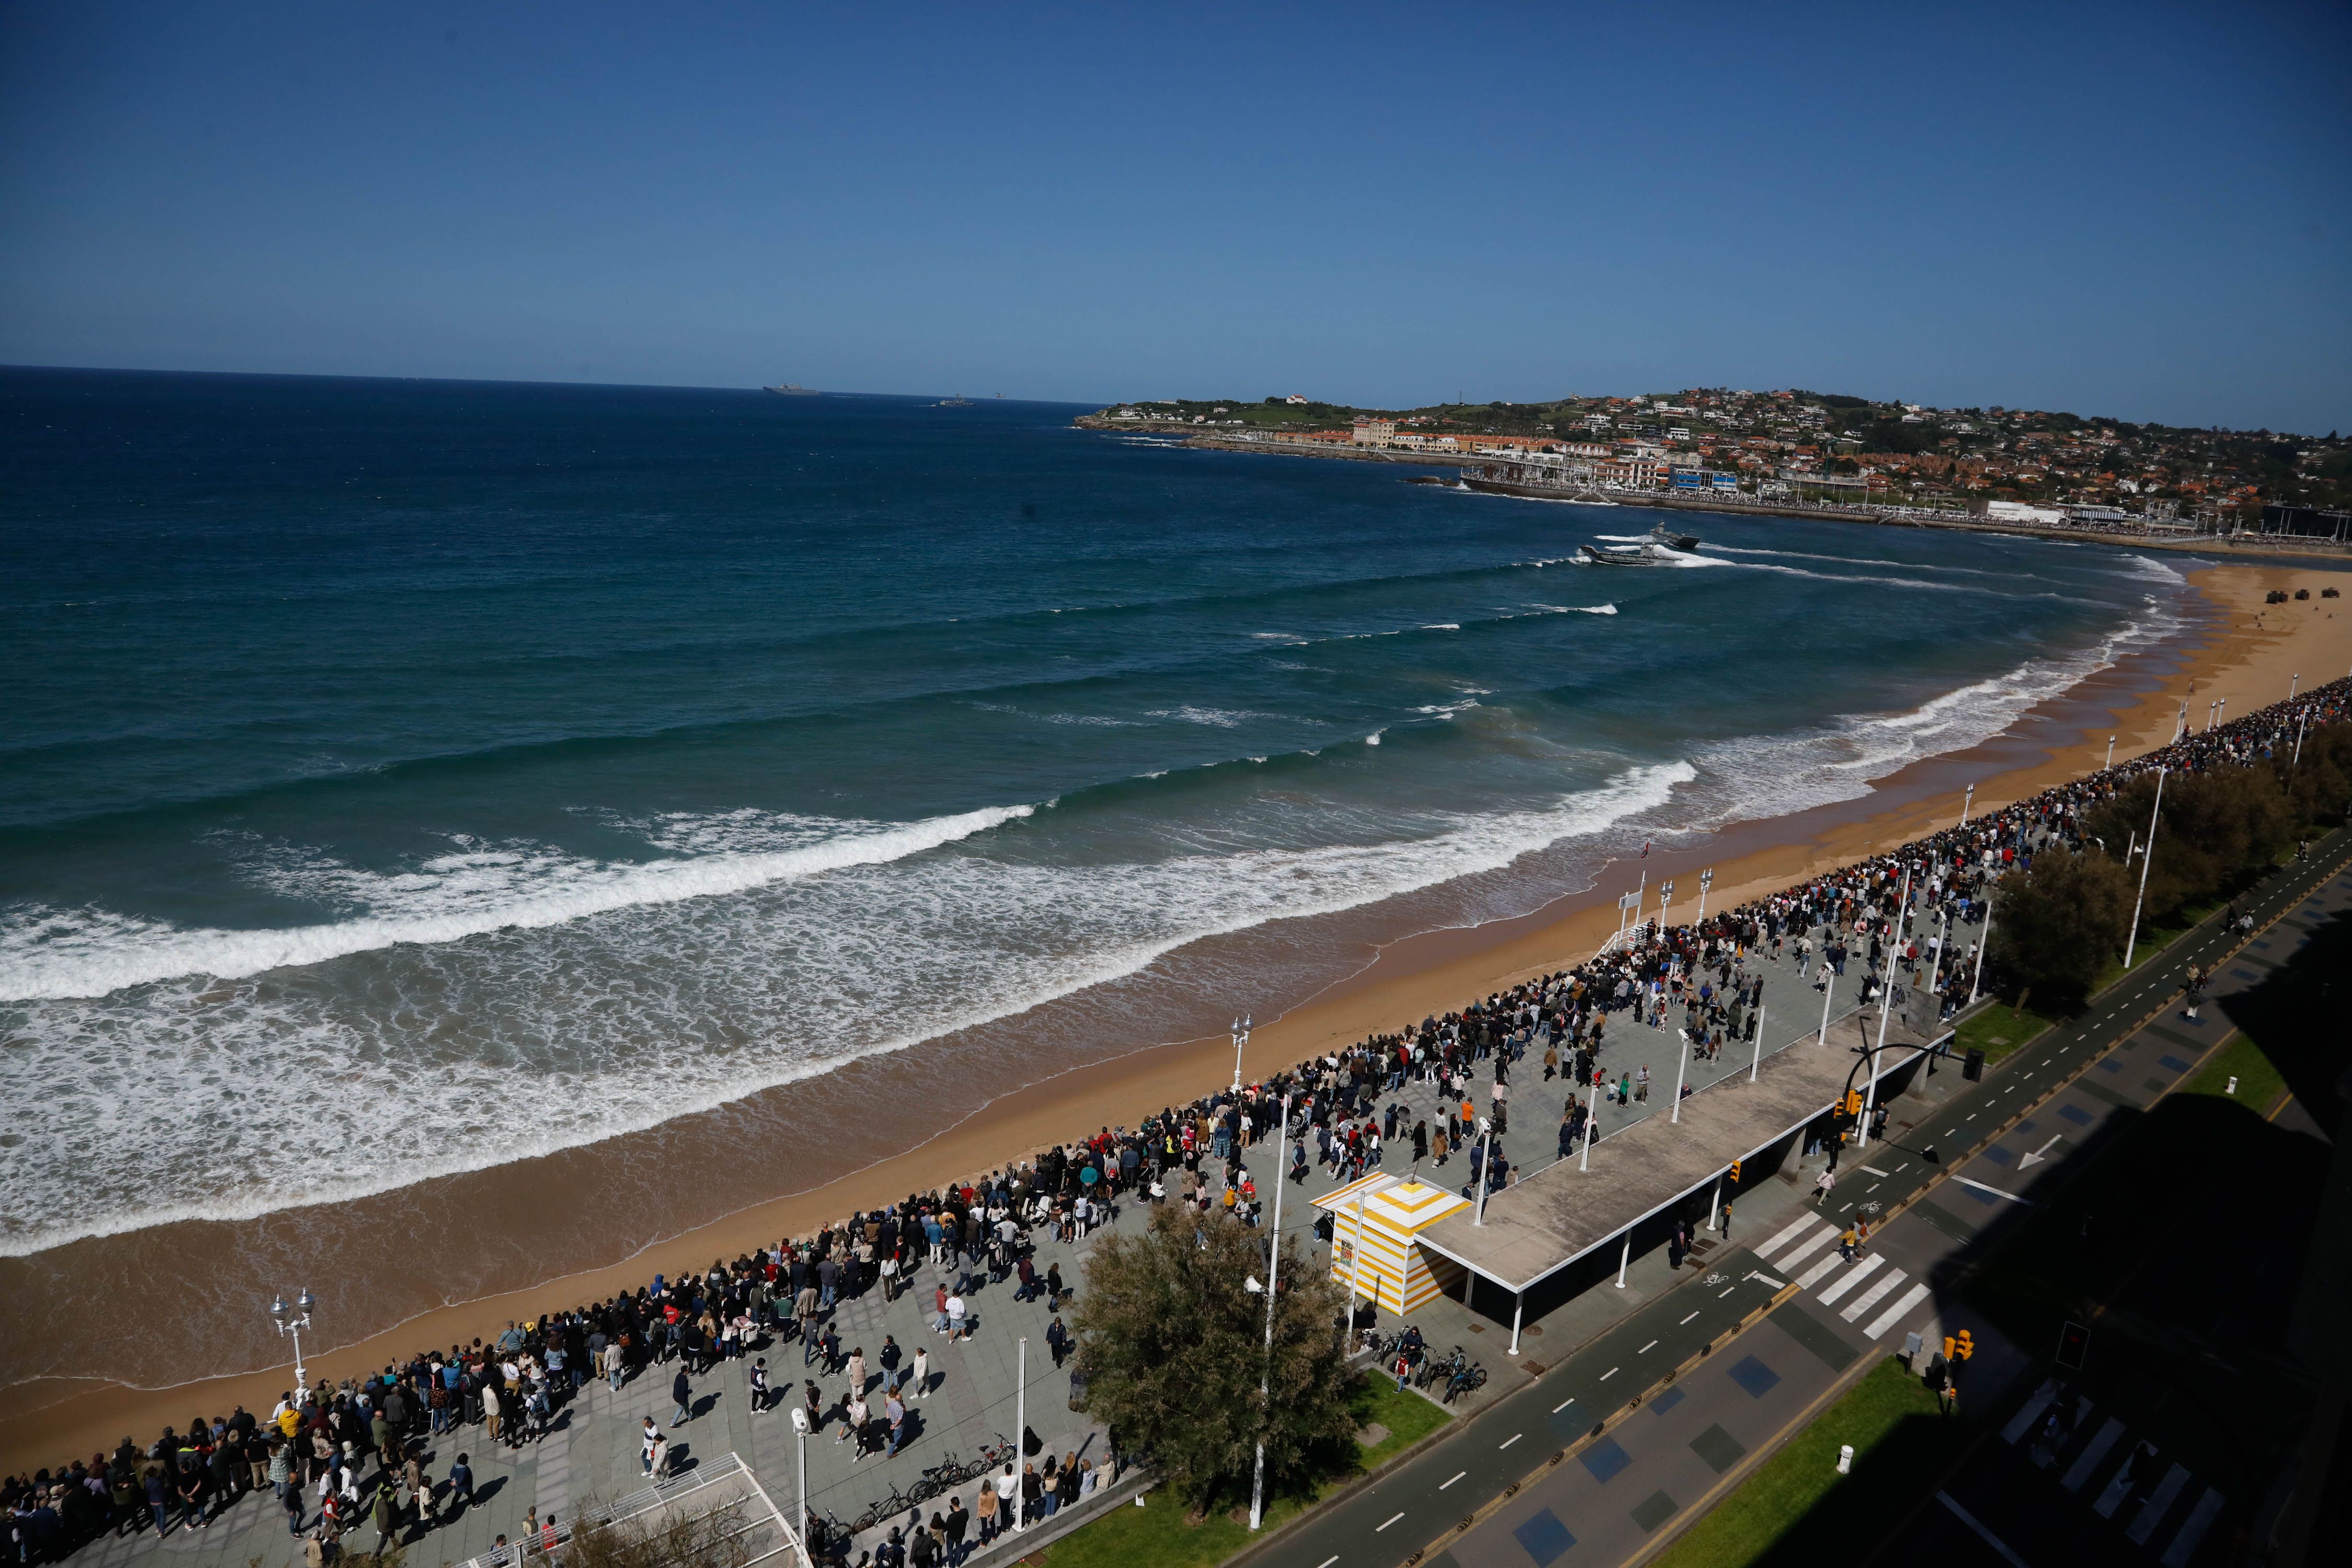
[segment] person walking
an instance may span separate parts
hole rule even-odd
[[[919,1347],[912,1357],[908,1382],[911,1386],[911,1397],[918,1400],[925,1398],[928,1393],[930,1372],[928,1347]]]
[[[690,1419],[692,1393],[688,1375],[682,1363],[673,1380],[672,1395],[676,1407],[670,1425],[673,1429]]]
[[[1813,1202],[1823,1204],[1835,1184],[1834,1167],[1825,1167],[1815,1178]]]

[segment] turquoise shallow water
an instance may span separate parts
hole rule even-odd
[[[1475,921],[1531,910],[1628,845],[1853,796],[1906,763],[1986,739],[2034,702],[2179,625],[2178,572],[2130,553],[1771,520],[1696,519],[1706,546],[1674,569],[1617,572],[1573,564],[1577,544],[1647,527],[1648,513],[1518,501],[1402,483],[1392,468],[1204,453],[1069,427],[1070,407],[672,390],[0,371],[0,638],[12,679],[0,764],[0,1095],[45,1110],[0,1133],[0,1250],[18,1252],[184,1214],[247,1215],[595,1140],[1131,974],[1210,935],[1414,899],[1412,920]]]

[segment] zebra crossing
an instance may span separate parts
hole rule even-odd
[[[1775,1269],[1790,1277],[1797,1288],[1857,1327],[1870,1339],[1876,1342],[1908,1316],[1929,1294],[1929,1286],[1875,1253],[1849,1260],[1836,1247],[1843,1227],[1809,1212],[1754,1249],[1757,1257]],[[1790,1281],[1759,1272],[1758,1277],[1778,1289]]]
[[[2066,1492],[2089,1499],[2093,1511],[2105,1521],[2122,1520],[2126,1539],[2151,1551],[2158,1531],[2187,1495],[2196,1497],[2177,1523],[2158,1559],[2163,1568],[2185,1568],[2226,1504],[2219,1489],[2200,1484],[2184,1465],[2166,1458],[2151,1442],[2125,1443],[2130,1433],[2124,1421],[2098,1411],[2088,1395],[2072,1397],[2053,1380],[2043,1382],[2000,1432],[2003,1442],[2021,1449],[2036,1468],[2049,1471],[2064,1463],[2057,1482]],[[2126,1510],[2136,1497],[2139,1505]]]

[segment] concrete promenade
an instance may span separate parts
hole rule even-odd
[[[898,1302],[884,1304],[878,1289],[840,1302],[831,1319],[845,1352],[863,1347],[878,1386],[877,1357],[886,1333],[908,1354],[928,1348],[933,1372],[926,1396],[910,1404],[911,1438],[898,1457],[855,1462],[831,1426],[807,1443],[808,1504],[820,1516],[852,1521],[932,1465],[1015,1436],[1021,1340],[1027,1339],[1027,1423],[1055,1453],[1103,1462],[1104,1433],[1068,1407],[1069,1379],[1054,1367],[1045,1339],[1052,1316],[1042,1302],[1015,1301],[1013,1281],[973,1292],[974,1336],[952,1344],[929,1326],[937,1270],[923,1267]],[[530,1517],[569,1519],[591,1500],[614,1498],[643,1486],[638,1431],[647,1415],[667,1425],[674,1363],[638,1374],[616,1392],[592,1379],[538,1442],[509,1452],[475,1426],[425,1444],[425,1467],[437,1483],[462,1451],[476,1475],[477,1500],[431,1530],[403,1530],[409,1558],[419,1565],[460,1562],[488,1551],[499,1534],[519,1539]],[[1718,1061],[1692,1063],[1684,1126],[1668,1127],[1678,1038],[1635,1024],[1612,1014],[1601,1064],[1612,1081],[1648,1065],[1654,1077],[1648,1100],[1605,1110],[1591,1170],[1577,1185],[1595,1226],[1654,1209],[1654,1193],[1633,1182],[1634,1134],[1715,1160],[1710,1127],[1735,1106],[1754,1107],[1747,1048],[1727,1047]],[[800,1344],[763,1344],[694,1380],[693,1416],[673,1433],[676,1466],[732,1451],[741,1455],[782,1509],[798,1504],[794,1440],[785,1411],[813,1377],[827,1407],[842,1397],[846,1380],[803,1367]],[[247,1495],[206,1529],[156,1539],[152,1531],[90,1542],[75,1560],[110,1568],[161,1557],[199,1568],[298,1563],[302,1552],[272,1499]],[[1811,1059],[1823,998],[1795,973],[1795,962],[1764,959],[1768,1079],[1796,1081],[1822,1101],[1852,1062],[1838,1036],[1853,1032],[1859,965],[1837,982],[1832,1050],[1839,1068],[1790,1069]],[[1502,1338],[1479,1337],[1510,1323],[1511,1300],[1497,1291],[1473,1310],[1442,1299],[1413,1316],[1438,1346],[1465,1342],[1489,1366],[1489,1385],[1455,1408],[1478,1409],[1533,1375],[1504,1355]],[[1512,1113],[1501,1146],[1517,1175],[1556,1162],[1564,1084],[1542,1082],[1539,1047],[1511,1071]],[[1574,1343],[1638,1307],[1665,1282],[1645,1279],[1633,1291],[1603,1290],[1551,1306],[1531,1332]],[[1305,1184],[1285,1184],[1283,1231],[1328,1269],[1328,1255],[1310,1233],[1318,1214],[1307,1200],[1339,1184],[1318,1166]],[[1059,1262],[1066,1284],[1079,1289],[1097,1235],[1067,1247],[1038,1235],[1036,1269]],[[754,1416],[747,1394],[748,1368],[764,1354],[780,1396],[776,1411]],[[1412,1119],[1444,1115],[1437,1091],[1415,1082],[1401,1092]],[[1269,1196],[1277,1168],[1275,1145],[1262,1141],[1244,1162]],[[1466,1158],[1459,1152],[1423,1174],[1458,1188],[1470,1180]],[[1390,1144],[1383,1169],[1400,1172],[1411,1164],[1410,1138]],[[1116,1227],[1140,1231],[1148,1205],[1122,1205]],[[367,1523],[347,1536],[348,1546],[373,1549],[376,1531]],[[1489,1203],[1489,1223],[1513,1211],[1514,1190]],[[647,1272],[689,1260],[649,1258]],[[1481,1063],[1476,1097],[1484,1108],[1487,1072]],[[942,1497],[924,1505],[924,1517],[947,1506]],[[976,1488],[958,1489],[968,1509]]]

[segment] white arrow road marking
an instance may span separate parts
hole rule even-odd
[[[2031,1205],[2032,1201],[1980,1182],[1956,1175],[1953,1179],[1962,1184],[2013,1202]]]
[[[2049,1156],[2048,1151],[2061,1140],[2062,1135],[2054,1135],[2039,1150],[2028,1152],[2021,1158],[2018,1168],[2021,1171],[2035,1163],[2046,1161]]]

